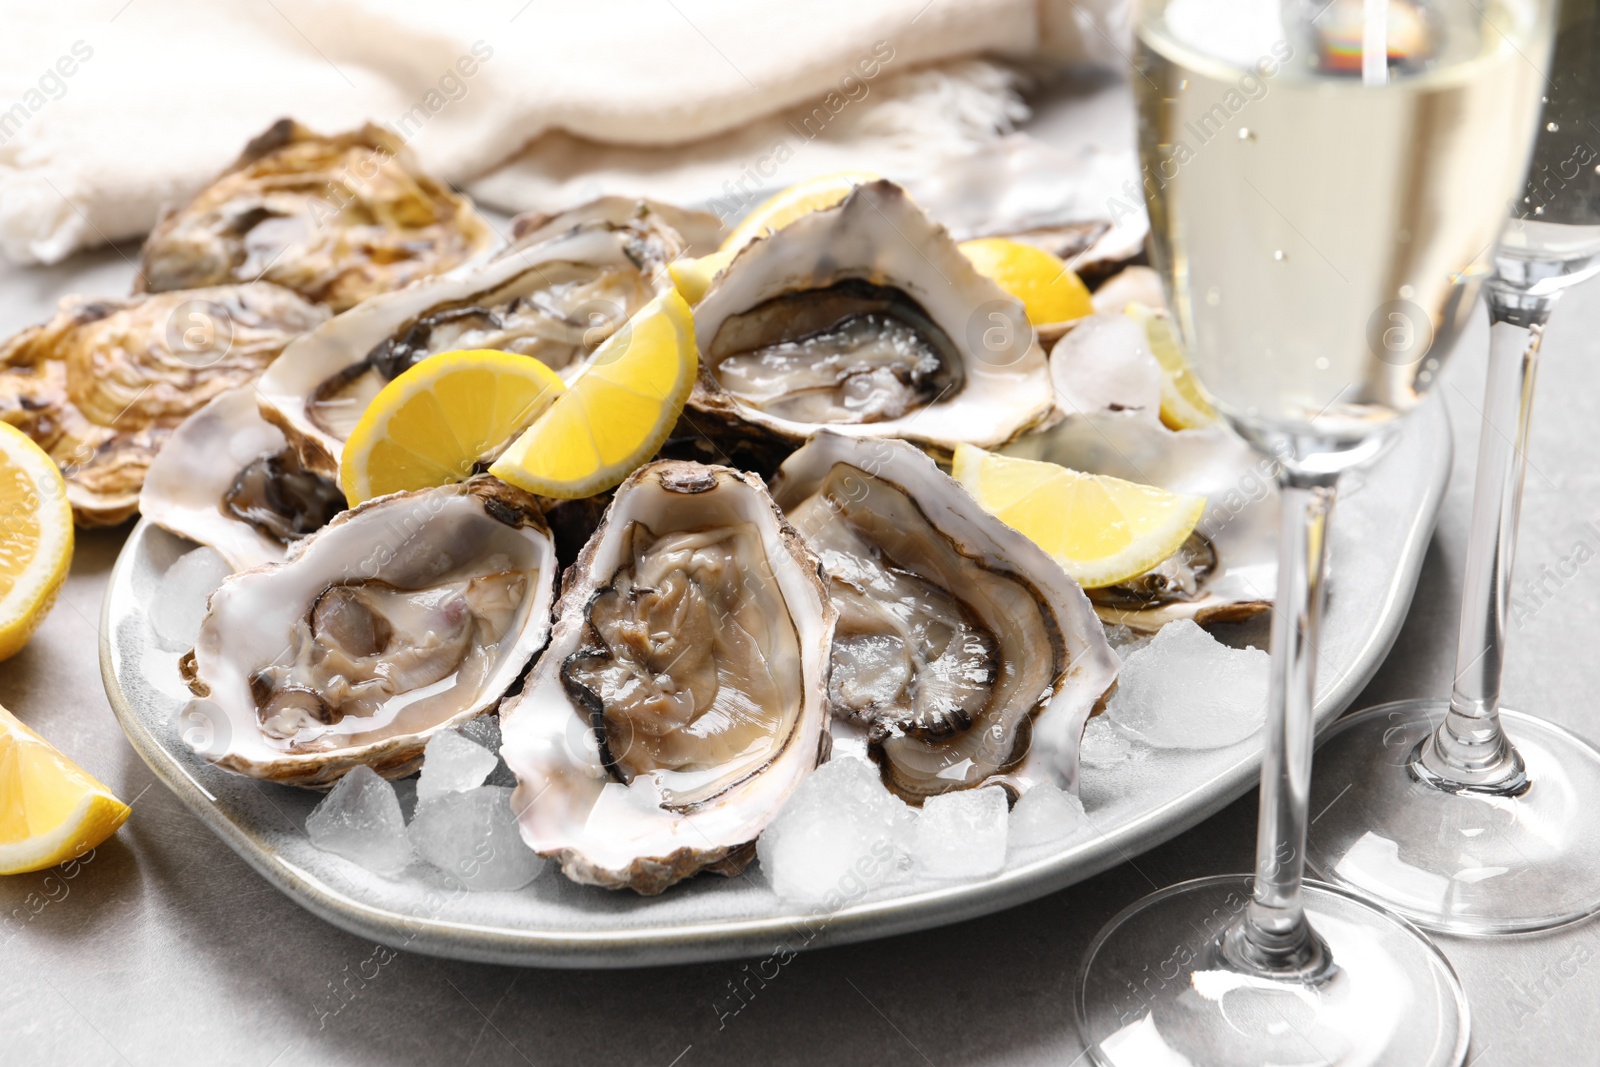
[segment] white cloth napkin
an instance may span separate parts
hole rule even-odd
[[[829,130],[811,144],[818,169],[849,165],[892,171],[906,168],[921,143],[934,155],[1006,129],[1020,114],[1005,73],[987,62],[960,62],[929,74],[915,68],[977,54],[1120,60],[1114,40],[1126,29],[1122,0],[819,0],[755,3],[745,0],[216,0],[54,0],[47,4],[8,3],[0,48],[0,251],[14,260],[55,262],[78,248],[143,234],[166,205],[186,200],[275,119],[289,115],[316,129],[335,132],[372,119],[399,131],[430,170],[508,209],[554,206],[630,175],[653,173],[671,190],[720,189],[729,164],[758,163],[762,141],[742,128],[775,135],[790,122]],[[775,184],[816,172],[810,160]],[[522,153],[503,174],[490,173]]]

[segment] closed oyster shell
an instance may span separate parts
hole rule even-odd
[[[135,291],[160,292],[259,280],[274,282],[338,311],[421,278],[447,271],[492,249],[499,239],[469,201],[421,171],[405,144],[390,131],[375,125],[327,137],[284,118],[249,143],[238,160],[184,206],[168,212],[145,242]]]
[[[327,320],[328,312],[278,285],[258,283],[110,299],[65,298],[51,321],[20,332],[0,347],[0,415],[45,448],[63,471],[76,522],[81,526],[114,525],[134,514],[145,472],[167,434],[190,414],[224,391],[253,382],[293,338]]]
[[[581,883],[654,894],[702,870],[736,874],[752,857],[754,839],[827,750],[826,671],[835,614],[816,558],[774,505],[758,478],[729,468],[660,460],[636,471],[620,486],[604,520],[567,574],[550,645],[519,694],[501,707],[502,754],[520,781],[512,800],[528,847],[559,860],[567,877]]]
[[[343,514],[292,550],[287,561],[233,574],[211,596],[194,651],[184,662],[185,677],[196,697],[184,716],[207,726],[184,734],[207,758],[230,771],[285,784],[323,788],[363,763],[391,779],[415,770],[430,735],[493,709],[547,639],[557,577],[551,540],[533,498],[486,475],[465,483],[379,497]]]

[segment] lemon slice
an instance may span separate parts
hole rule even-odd
[[[984,509],[1039,544],[1084,588],[1098,588],[1117,584],[1144,573],[1171,556],[1191,534],[1202,515],[1206,501],[1204,496],[1176,493],[1107,476],[1087,474],[1054,464],[993,454],[972,446],[960,445],[955,452],[953,473]]]
[[[597,350],[588,369],[550,408],[548,412],[525,431],[489,469],[502,480],[539,495],[563,499],[581,499],[612,488],[660,449],[676,422],[692,389],[699,363],[692,314],[682,295],[674,289],[655,297]]]
[[[1092,314],[1094,310],[1089,290],[1065,261],[1042,249],[1006,238],[981,238],[964,242],[958,246],[980,273],[992,279],[1011,295],[1023,302],[1029,321],[1035,326],[1066,322]]]
[[[81,856],[104,841],[126,820],[130,810],[105,787],[0,706],[0,874],[12,874],[45,869]]]
[[[856,186],[877,180],[881,176],[867,171],[847,171],[817,177],[791,185],[758,206],[730,233],[721,246],[722,251],[731,253],[770,231],[776,231],[805,215],[834,206],[844,200]]]
[[[732,261],[738,250],[739,249],[720,250],[698,258],[684,258],[675,260],[668,265],[668,272],[679,292],[690,305],[697,304],[702,298],[716,275]]]
[[[1203,393],[1173,332],[1170,319],[1162,312],[1136,302],[1130,302],[1123,312],[1140,324],[1144,331],[1148,347],[1162,369],[1163,375],[1160,405],[1160,417],[1163,423],[1173,430],[1197,428],[1217,422],[1217,414]]]
[[[74,544],[73,522],[63,477],[54,462],[29,437],[7,423],[0,423],[0,522],[0,660],[12,656],[25,645],[49,611],[69,570]]]
[[[351,506],[390,492],[419,489],[462,481],[545,411],[565,387],[556,373],[533,357],[492,350],[468,350],[432,355],[408,369],[385,386],[371,402],[345,444],[340,467],[340,485]]]

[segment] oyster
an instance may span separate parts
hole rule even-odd
[[[1029,539],[989,515],[923,452],[902,441],[869,441],[823,431],[784,462],[773,485],[774,497],[822,559],[839,617],[832,646],[829,697],[834,718],[862,729],[889,788],[913,804],[939,793],[980,786],[1007,775],[1019,784],[1042,777],[1076,788],[1080,736],[1089,716],[1116,678],[1118,663],[1081,588]]]
[[[300,467],[298,456],[278,429],[260,418],[253,384],[223,393],[191,416],[170,435],[150,465],[140,494],[139,509],[144,517],[173,532],[216,549],[235,571],[284,560],[289,546],[321,528],[347,507],[345,498],[336,483]]]
[[[625,225],[631,220],[650,216],[676,234],[681,243],[681,254],[692,257],[706,255],[719,249],[728,229],[716,215],[645,198],[604,196],[558,213],[529,212],[514,217],[511,222],[512,248],[526,247],[543,242],[591,219],[607,220],[614,225]]]
[[[185,716],[210,722],[210,729],[193,731],[211,760],[232,771],[287,784],[324,788],[361,763],[390,778],[414,770],[430,734],[493,709],[547,639],[556,578],[551,542],[533,498],[490,477],[464,483],[377,498],[349,511],[297,546],[286,562],[234,574],[212,595],[193,653],[182,664],[196,698]]]
[[[489,251],[499,240],[468,200],[421,172],[400,138],[372,123],[337,136],[322,136],[284,118],[249,143],[238,160],[184,206],[166,214],[145,242],[135,291],[159,292],[265,279],[338,311],[421,278],[443,272]]]
[[[293,338],[328,319],[327,311],[274,284],[259,283],[100,300],[66,297],[52,320],[17,334],[0,347],[0,417],[25,432],[51,455],[63,471],[76,522],[83,527],[121,523],[135,512],[144,475],[162,441],[180,422],[221,392],[254,381]]]
[[[906,438],[947,453],[961,442],[993,448],[1043,419],[1051,410],[1049,376],[1044,355],[1020,303],[977,272],[947,234],[890,181],[859,185],[839,206],[814,213],[744,247],[715,280],[694,311],[702,367],[689,407],[705,416],[738,424],[748,432],[797,445],[823,426],[851,436]]]
[[[569,379],[582,371],[589,354],[671,281],[661,268],[682,249],[681,239],[650,211],[613,214],[573,211],[569,224],[532,233],[497,259],[370,299],[298,340],[259,385],[263,415],[282,428],[310,468],[332,477],[345,441],[366,407],[383,385],[429,354],[457,349],[490,348],[536,357]]]
[[[519,695],[502,706],[502,754],[520,781],[513,798],[527,845],[559,860],[567,876],[577,882],[653,894],[701,870],[737,874],[752,857],[754,840],[800,781],[825,757],[828,744],[826,678],[834,614],[816,558],[775,507],[758,478],[728,468],[662,460],[638,469],[618,490],[605,519],[568,573],[550,644]]]

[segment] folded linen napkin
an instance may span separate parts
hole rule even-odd
[[[81,247],[143,234],[165,206],[185,199],[234,158],[245,141],[285,114],[327,132],[374,120],[397,130],[433,172],[459,184],[483,178],[475,188],[503,207],[545,206],[575,189],[578,139],[616,147],[601,151],[605,170],[646,164],[637,147],[701,143],[682,157],[657,155],[656,168],[703,165],[704,143],[760,120],[820,123],[858,132],[863,157],[894,102],[921,101],[916,122],[902,105],[897,121],[937,132],[926,141],[936,153],[972,131],[1004,131],[1017,116],[1015,100],[1000,71],[969,63],[912,83],[916,67],[977,54],[1118,58],[1112,41],[1125,24],[1122,0],[827,0],[756,5],[744,0],[453,0],[448,4],[386,0],[78,0],[14,9],[0,38],[0,250],[14,260],[53,262]],[[875,136],[894,143],[881,158],[913,155],[901,131]],[[485,177],[530,144],[529,153],[503,178]]]

